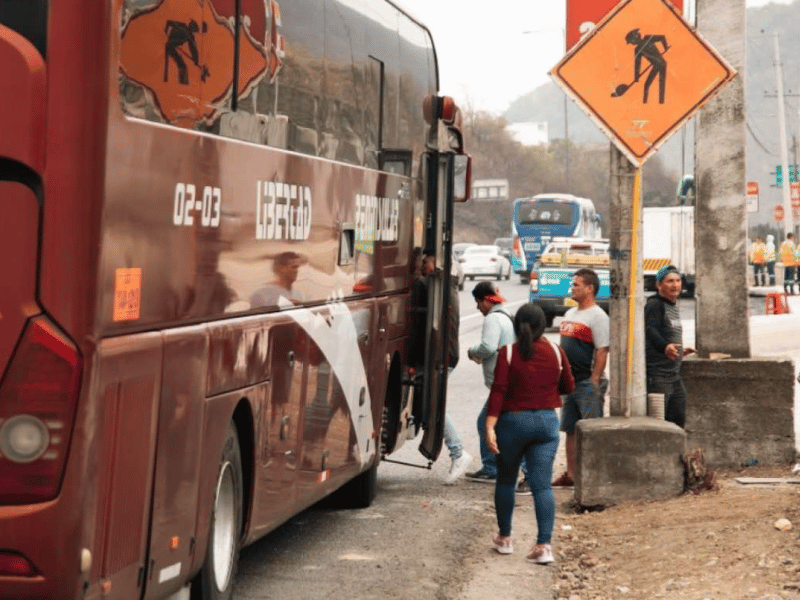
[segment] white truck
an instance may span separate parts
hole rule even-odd
[[[645,291],[655,291],[655,275],[659,268],[672,263],[682,274],[684,293],[691,296],[694,292],[695,282],[694,210],[694,206],[671,206],[669,207],[648,207],[643,209],[643,270]]]

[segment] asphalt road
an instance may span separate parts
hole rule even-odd
[[[310,600],[328,597],[355,600],[409,599],[422,600],[486,600],[490,598],[544,600],[552,598],[552,569],[527,564],[523,558],[535,535],[535,520],[530,496],[518,496],[514,525],[516,554],[502,557],[491,550],[488,540],[495,529],[492,485],[462,481],[454,486],[442,486],[450,462],[445,448],[430,470],[383,462],[378,472],[378,497],[371,508],[352,512],[315,507],[302,513],[242,552],[233,600]],[[467,450],[476,457],[478,453],[476,418],[487,394],[480,367],[465,358],[466,348],[479,342],[482,320],[470,292],[475,283],[468,281],[460,294],[461,310],[460,345],[463,357],[448,381],[448,410]],[[800,363],[800,339],[788,332],[800,330],[800,296],[792,298],[793,315],[763,316],[763,298],[752,298],[751,339],[754,355],[787,353]],[[527,300],[527,287],[513,280],[497,282],[512,311]],[[693,341],[694,301],[684,298],[680,302],[686,346]],[[426,462],[416,449],[418,441],[411,441],[389,458],[426,466]],[[559,508],[569,501],[570,491],[556,491]],[[546,335],[557,340],[558,318]],[[563,442],[557,458],[557,469],[563,465]]]

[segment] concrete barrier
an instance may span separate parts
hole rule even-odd
[[[685,432],[679,427],[666,421],[645,417],[612,417],[578,421],[576,432],[575,500],[582,506],[607,505],[626,500],[670,498],[679,495],[684,491],[684,472],[683,459],[686,449]]]
[[[794,365],[790,358],[777,357],[773,358],[712,360],[708,359],[685,360],[682,366],[682,375],[688,394],[686,418],[687,449],[701,448],[708,467],[738,466],[745,464],[787,464],[795,459],[794,421]]]

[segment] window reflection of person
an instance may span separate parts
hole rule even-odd
[[[297,278],[300,266],[305,262],[302,256],[296,252],[288,251],[279,254],[274,258],[273,265],[274,279],[254,292],[250,301],[251,307],[278,305],[278,299],[282,297],[294,304],[302,300],[302,295],[296,290],[291,289]]]

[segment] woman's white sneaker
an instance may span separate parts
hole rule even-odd
[[[541,546],[534,546],[526,557],[528,562],[539,564],[548,564],[554,562],[554,558],[550,544],[546,544]]]

